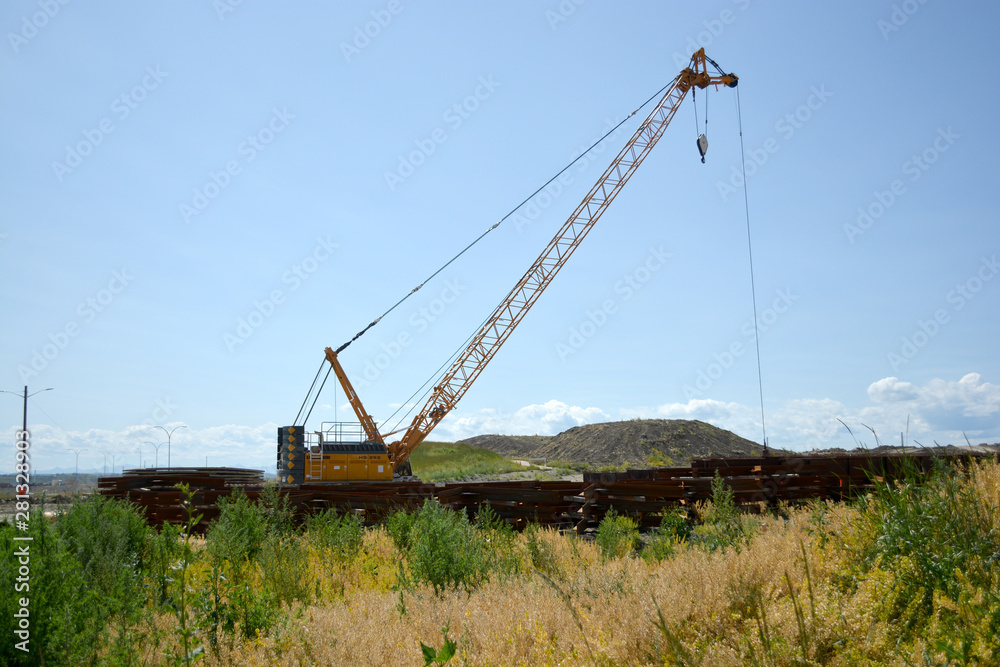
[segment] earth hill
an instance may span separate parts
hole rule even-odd
[[[554,436],[528,436],[482,435],[460,441],[514,458],[543,458],[599,467],[615,466],[636,467],[686,465],[692,458],[713,456],[732,457],[759,455],[763,448],[758,444],[704,422],[691,420],[636,419],[625,421],[593,424],[575,427]]]

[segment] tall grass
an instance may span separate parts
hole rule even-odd
[[[135,521],[132,508],[109,501],[73,507],[71,518],[33,522],[32,601],[38,653],[24,658],[1,646],[3,664],[165,664],[203,645],[206,665],[302,664],[419,665],[449,657],[449,664],[502,665],[569,664],[632,665],[1000,665],[1000,538],[1000,465],[993,461],[956,471],[940,468],[927,477],[916,471],[852,504],[813,503],[751,518],[736,513],[724,486],[697,512],[664,511],[658,531],[636,543],[637,528],[629,517],[609,515],[593,541],[534,525],[516,534],[487,508],[474,518],[430,502],[414,514],[394,514],[384,526],[364,528],[352,514],[319,514],[297,529],[286,523],[280,498],[259,505],[235,496],[204,540],[188,539],[190,556],[180,556],[177,530],[154,533]],[[176,612],[181,564],[192,597],[187,619],[191,633],[185,653]],[[86,566],[102,557],[117,564],[115,574]],[[11,565],[0,562],[0,586],[11,584]],[[0,542],[12,549],[13,529],[0,525]],[[9,595],[0,597],[8,630],[12,611]]]

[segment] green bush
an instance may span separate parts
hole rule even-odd
[[[353,560],[361,549],[364,533],[364,527],[358,515],[353,513],[341,514],[335,508],[331,508],[322,513],[309,515],[305,523],[306,534],[311,541],[319,547],[327,550],[338,558],[347,561]]]
[[[415,581],[430,584],[436,593],[452,588],[470,590],[489,580],[491,574],[502,576],[515,571],[517,558],[507,547],[512,541],[504,540],[501,531],[489,528],[477,528],[471,524],[465,513],[453,511],[442,506],[436,500],[427,499],[419,511],[408,517],[399,513],[390,518],[388,525],[390,535],[406,556],[409,573]],[[484,517],[483,522],[490,523],[492,519]]]
[[[135,506],[125,502],[95,497],[76,502],[53,523],[43,516],[44,502],[37,504],[24,532],[5,524],[0,527],[0,547],[7,556],[0,560],[0,585],[6,593],[0,596],[0,626],[8,639],[0,645],[0,664],[90,664],[106,644],[108,626],[112,622],[126,623],[135,621],[145,605],[146,595],[143,588],[142,567],[149,530]],[[15,616],[21,596],[29,600],[30,653],[25,653],[14,647],[18,620]],[[26,546],[28,550],[27,577],[20,574],[21,561],[13,555]],[[15,541],[14,537],[31,537],[31,541]],[[119,642],[128,641],[128,637],[119,637]]]
[[[679,545],[683,544],[691,535],[692,529],[685,510],[676,507],[672,508],[664,508],[660,514],[661,519],[659,527],[650,537],[648,542],[644,545],[641,554],[644,559],[650,562],[659,562],[674,555]]]
[[[139,508],[131,503],[96,495],[76,502],[54,524],[62,544],[76,559],[87,586],[98,594],[100,603],[95,611],[106,615],[119,614],[132,615],[143,607],[145,599],[143,588],[146,551],[152,532]]]
[[[754,533],[752,526],[739,511],[734,499],[734,493],[717,471],[712,483],[712,500],[700,508],[701,524],[693,528],[688,537],[690,542],[710,552],[733,547],[738,550],[750,540]]]
[[[629,517],[618,515],[614,509],[610,509],[599,525],[595,541],[596,545],[600,548],[603,557],[607,559],[628,557],[634,554],[641,544],[637,522]]]
[[[289,536],[282,538],[275,536],[266,540],[259,557],[263,588],[273,594],[274,599],[280,603],[290,604],[294,601],[310,602],[312,597],[312,575],[309,569],[308,554],[301,537]]]
[[[405,510],[399,510],[392,514],[385,523],[385,527],[397,548],[402,552],[408,552],[410,547],[410,538],[416,518],[416,513],[411,513]]]
[[[1000,559],[1000,536],[992,527],[992,516],[999,508],[986,506],[960,474],[937,461],[928,476],[911,463],[898,483],[877,483],[876,491],[862,505],[862,518],[854,528],[857,572],[862,575],[876,569],[892,573],[894,583],[892,593],[884,600],[883,616],[904,626],[904,637],[915,636],[938,610],[938,627],[950,628],[944,643],[960,640],[967,622],[955,622],[953,628],[949,619],[958,619],[960,615],[947,609],[965,604],[967,614],[976,615],[969,605],[969,590],[991,591],[995,586],[993,570]],[[996,617],[989,621],[1000,634],[1000,606],[995,591],[982,601],[984,613]]]
[[[260,553],[266,536],[268,523],[264,509],[247,497],[241,488],[237,488],[229,497],[219,497],[217,502],[220,514],[218,519],[210,526],[207,532],[208,551],[219,564],[228,561],[234,568],[240,569],[249,561],[254,561]]]

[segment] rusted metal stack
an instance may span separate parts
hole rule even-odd
[[[712,483],[717,473],[733,491],[735,502],[748,511],[780,501],[794,502],[812,498],[844,500],[871,489],[876,482],[896,479],[908,472],[928,472],[934,464],[934,456],[922,453],[905,455],[776,456],[749,458],[708,458],[693,460],[692,467],[586,473],[582,482],[544,481],[454,483],[441,486],[413,482],[316,483],[278,487],[299,515],[335,508],[341,511],[359,513],[367,524],[377,523],[398,509],[414,510],[433,497],[444,505],[473,515],[487,503],[498,516],[520,529],[531,522],[581,531],[596,528],[610,510],[635,518],[645,528],[659,524],[661,510],[673,506],[689,506],[712,499]],[[258,499],[263,489],[262,471],[228,468],[127,469],[121,477],[99,479],[99,491],[106,496],[129,499],[145,509],[149,523],[183,522],[187,515],[177,483],[187,483],[193,492],[193,510],[203,516],[201,531],[218,515],[218,499],[241,487],[249,498]],[[945,463],[984,455],[939,456]]]
[[[124,470],[122,476],[98,479],[98,489],[102,495],[131,501],[144,509],[149,524],[158,525],[164,522],[183,523],[187,517],[187,509],[182,505],[183,495],[177,484],[187,484],[193,493],[191,507],[194,513],[202,516],[202,527],[219,515],[217,500],[232,493],[235,488],[242,487],[250,498],[257,499],[264,479],[262,470],[223,468],[150,468]]]
[[[532,522],[544,525],[570,527],[576,525],[582,517],[580,512],[583,483],[568,481],[519,481],[510,482],[456,483],[437,489],[436,497],[441,504],[457,510],[463,510],[474,516],[486,503],[500,517],[519,529]]]
[[[426,499],[433,498],[438,487],[418,482],[355,482],[351,483],[318,483],[281,488],[289,499],[291,507],[300,513],[322,512],[329,508],[336,508],[342,512],[356,512],[368,523],[377,523],[396,510],[403,509],[411,511],[418,509]]]

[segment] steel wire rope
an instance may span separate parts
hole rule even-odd
[[[567,164],[558,172],[513,208],[468,245],[400,299],[381,315],[375,319],[348,341],[335,350],[339,353],[364,334],[381,320],[423,287],[427,283],[479,242],[488,234],[499,226],[576,163],[590,152],[625,123],[676,82],[679,77],[675,77],[672,81],[655,93],[597,140],[593,144]]]
[[[445,269],[526,204],[539,193],[595,148],[624,124],[670,87],[678,81],[679,75],[656,92],[598,139],[593,144],[567,164],[558,172],[513,208],[505,215],[459,252],[389,308],[350,339],[335,350],[338,354],[363,335],[404,302]],[[316,403],[332,369],[332,365],[328,370],[306,414],[307,421]],[[296,417],[298,421],[322,370],[322,364]],[[421,387],[424,386],[438,375],[436,371]]]
[[[761,364],[755,288],[751,235],[751,229],[748,202],[748,197],[741,110],[739,87],[736,92],[737,113],[739,128],[741,155],[741,164],[743,172],[743,186],[748,248],[751,290],[752,294],[756,356],[758,375],[758,383],[761,413],[761,420],[763,444],[766,449],[767,445]]]

